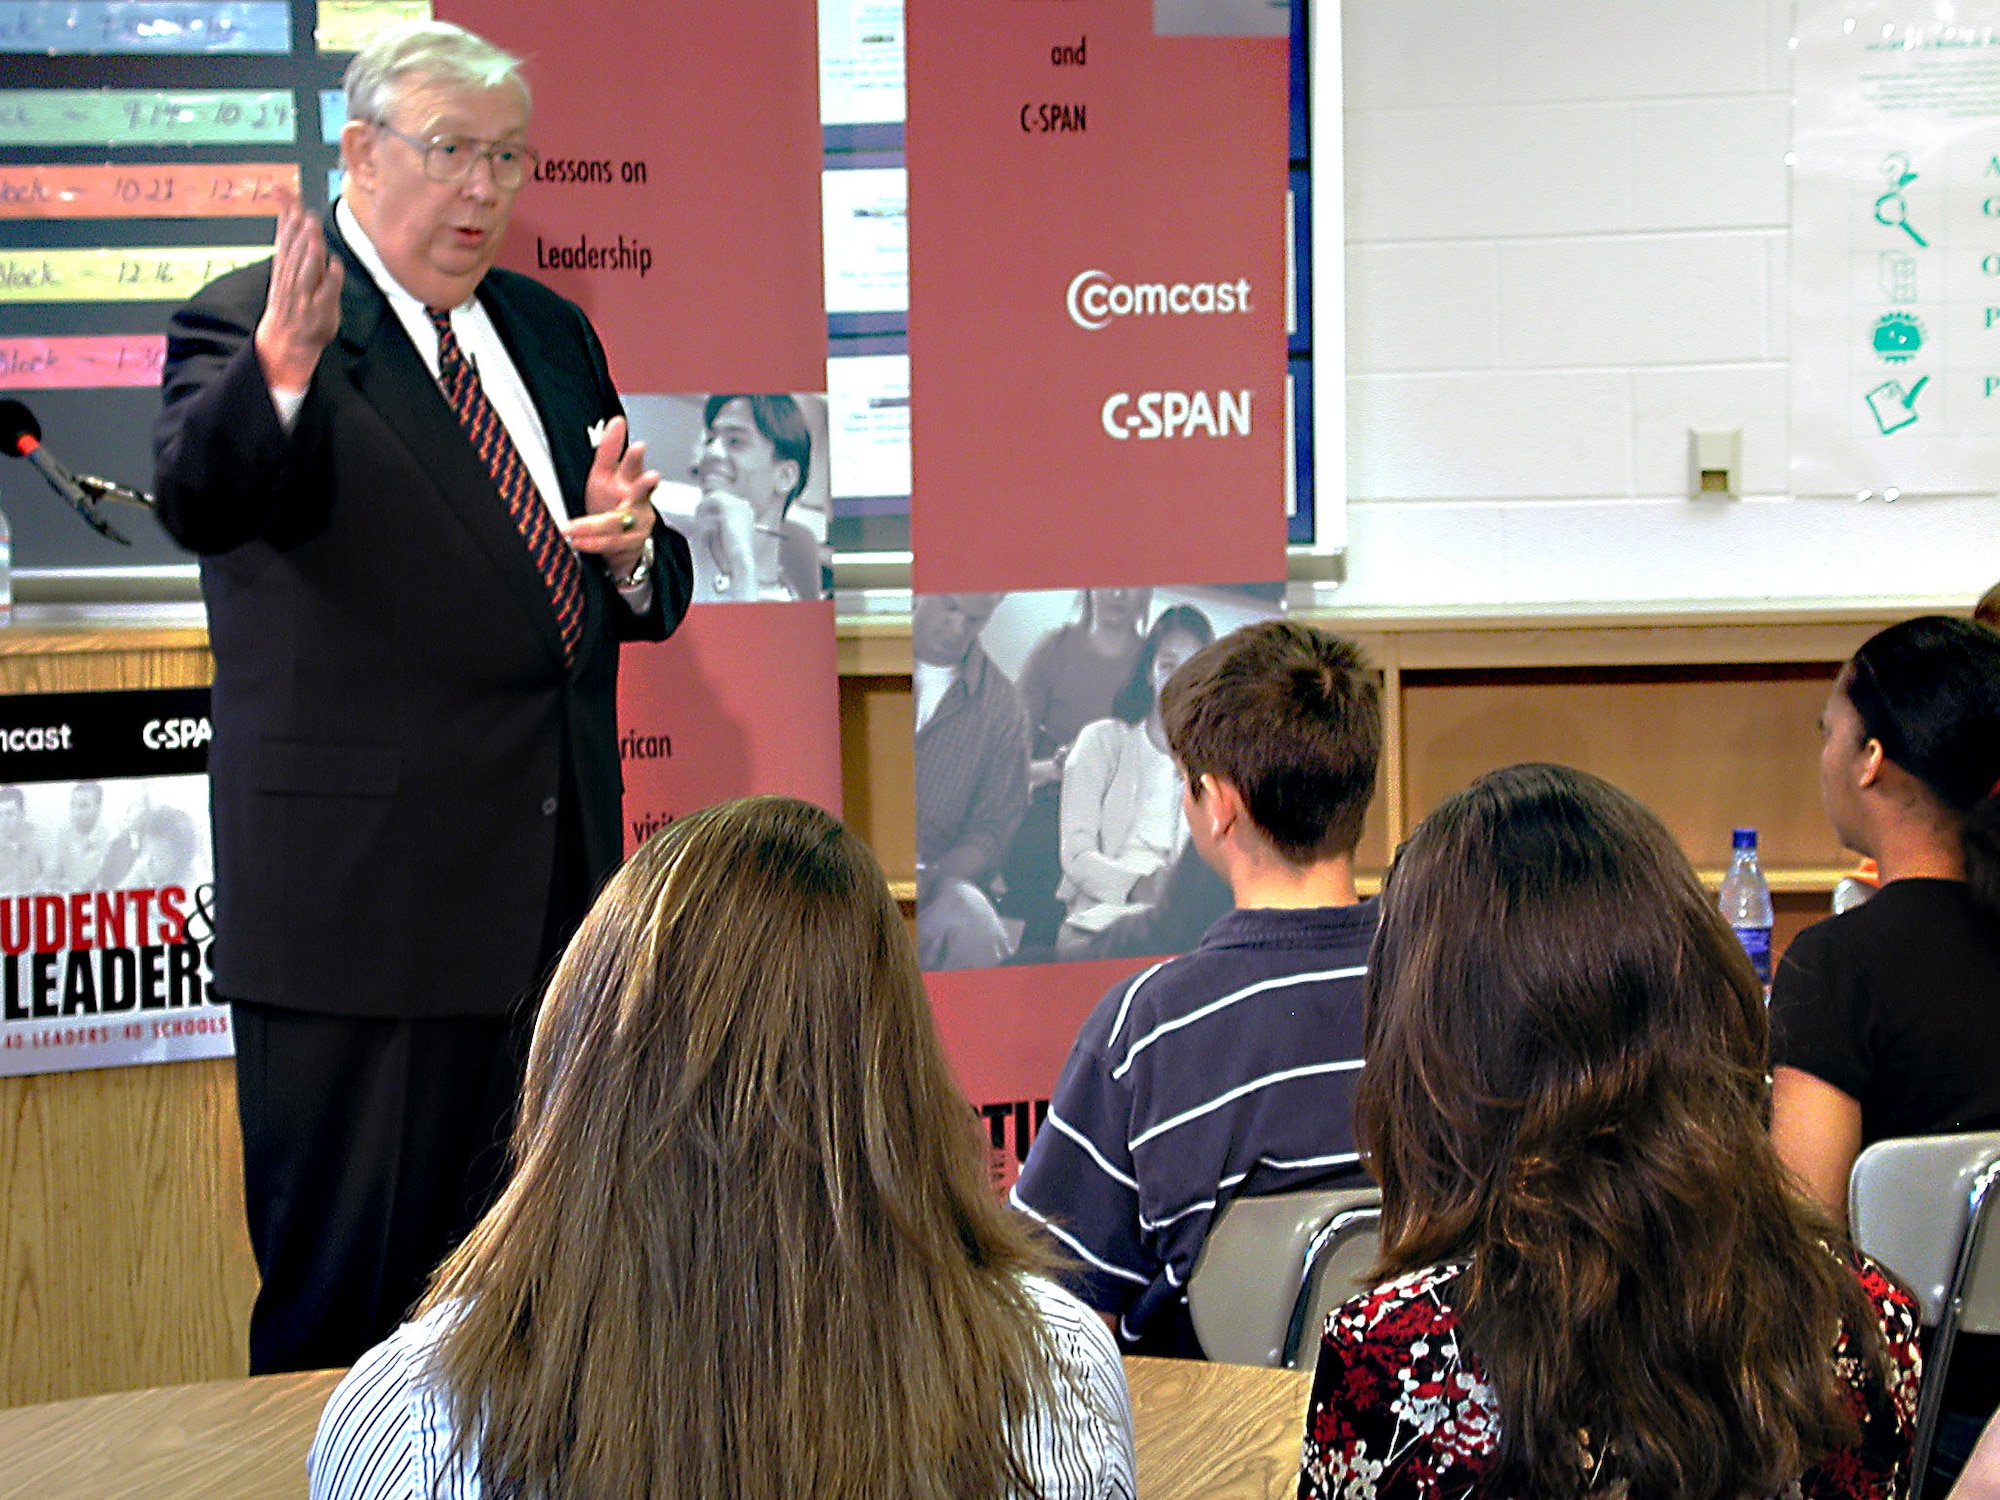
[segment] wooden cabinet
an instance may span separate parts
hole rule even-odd
[[[1854,865],[1821,813],[1817,794],[1818,714],[1839,666],[1870,634],[1913,610],[1847,606],[1817,611],[1410,617],[1306,612],[1306,617],[1355,639],[1384,673],[1385,747],[1379,786],[1358,854],[1365,885],[1378,881],[1399,841],[1433,806],[1486,770],[1525,760],[1552,760],[1594,771],[1639,796],[1661,816],[1711,884],[1727,866],[1733,827],[1754,825],[1779,910],[1777,943],[1827,912],[1832,885]],[[915,874],[907,625],[843,622],[840,654],[847,813],[907,896]]]

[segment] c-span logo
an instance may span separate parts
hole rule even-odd
[[[209,743],[213,737],[211,721],[206,717],[181,717],[147,720],[141,731],[141,738],[146,748],[154,750],[181,750],[194,749]]]
[[[1128,392],[1113,393],[1102,404],[1099,417],[1104,430],[1113,440],[1139,439],[1248,436],[1251,430],[1251,390],[1214,392],[1150,391],[1134,396]]]
[[[1080,272],[1068,286],[1065,301],[1069,318],[1081,328],[1094,331],[1106,327],[1114,318],[1133,317],[1234,314],[1250,312],[1250,283],[1245,279],[1191,283],[1114,283],[1105,271],[1093,269]]]

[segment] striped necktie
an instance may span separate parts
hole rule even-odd
[[[556,613],[567,663],[575,663],[582,637],[585,603],[580,563],[562,537],[521,456],[452,332],[449,312],[426,309],[439,337],[440,382],[445,396],[497,488],[545,584]]]

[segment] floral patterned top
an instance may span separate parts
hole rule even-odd
[[[1486,1479],[1498,1445],[1498,1404],[1475,1354],[1462,1347],[1450,1292],[1464,1265],[1454,1263],[1413,1272],[1344,1303],[1328,1318],[1306,1420],[1299,1500],[1487,1500]],[[1880,1321],[1891,1372],[1887,1401],[1870,1402],[1862,1367],[1843,1335],[1833,1358],[1863,1429],[1861,1445],[1833,1453],[1781,1492],[1780,1500],[1888,1500],[1903,1492],[1902,1474],[1913,1440],[1919,1375],[1918,1308],[1875,1264],[1863,1258],[1856,1271]]]

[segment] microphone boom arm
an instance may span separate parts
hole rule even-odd
[[[93,503],[73,506],[77,513],[85,522],[101,535],[114,542],[128,547],[132,544],[130,540],[107,522],[98,513]]]
[[[146,509],[152,509],[155,503],[152,495],[132,489],[119,483],[96,476],[75,472],[72,476],[77,486],[93,502],[113,501]]]

